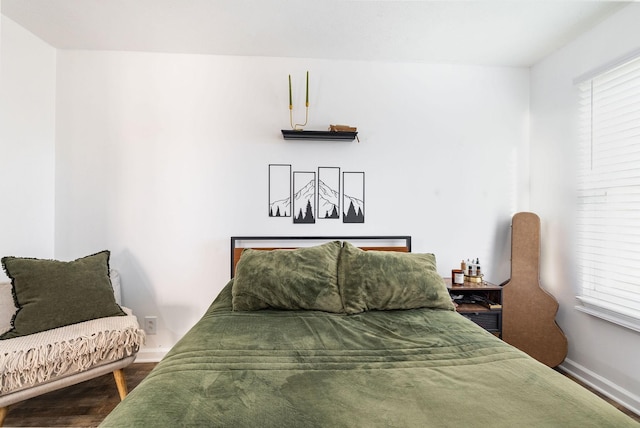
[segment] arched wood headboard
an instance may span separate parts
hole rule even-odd
[[[260,250],[292,249],[317,245],[327,242],[334,241],[348,241],[354,245],[364,250],[394,251],[403,252],[411,252],[411,236],[405,235],[393,235],[389,236],[291,236],[287,237],[279,236],[231,236],[231,278],[234,277],[236,264],[239,260],[243,250],[249,248]]]

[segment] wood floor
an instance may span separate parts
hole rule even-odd
[[[562,374],[576,382],[600,397],[604,400],[608,402],[621,411],[631,417],[636,421],[640,422],[640,416],[629,410],[625,408],[625,407],[610,399],[604,395],[590,387],[586,385],[577,379],[565,373],[559,372]]]
[[[18,403],[10,407],[4,426],[9,427],[96,427],[119,402],[118,394],[112,373],[95,379],[91,380]],[[134,389],[156,364],[154,363],[134,363],[125,369],[125,374],[130,392]],[[640,422],[640,417],[612,402],[618,408]],[[611,401],[603,397],[607,401]]]
[[[109,374],[78,384],[42,395],[10,406],[3,427],[97,427],[102,420],[111,412],[120,401],[113,374]],[[133,390],[149,373],[156,363],[135,363],[124,369],[129,391]]]

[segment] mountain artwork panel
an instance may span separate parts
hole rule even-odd
[[[318,186],[317,219],[340,219],[340,167],[318,167]]]
[[[341,216],[344,223],[364,223],[365,214],[365,199],[364,172],[341,172],[341,167],[318,167],[317,173],[309,171],[292,171],[292,164],[269,164],[269,217],[291,217],[294,224],[315,224],[317,219],[326,220],[330,219],[339,220]]]
[[[315,224],[315,218],[316,184],[316,172],[296,172],[293,173],[293,187],[294,191],[293,198],[293,206],[294,224]]]
[[[343,213],[343,223],[364,223],[364,172],[343,172],[343,209],[347,209]]]

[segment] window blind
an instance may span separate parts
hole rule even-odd
[[[579,146],[577,243],[578,277],[582,287],[582,294],[579,298],[587,308],[597,307],[611,313],[620,315],[636,325],[636,331],[640,326],[640,57],[579,83]]]

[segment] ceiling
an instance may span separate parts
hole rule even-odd
[[[0,0],[3,14],[56,48],[73,49],[136,51],[228,55],[315,58],[395,62],[455,63],[506,66],[529,66],[561,47],[574,37],[623,7],[629,2],[567,0],[474,0],[470,1],[336,0]]]

